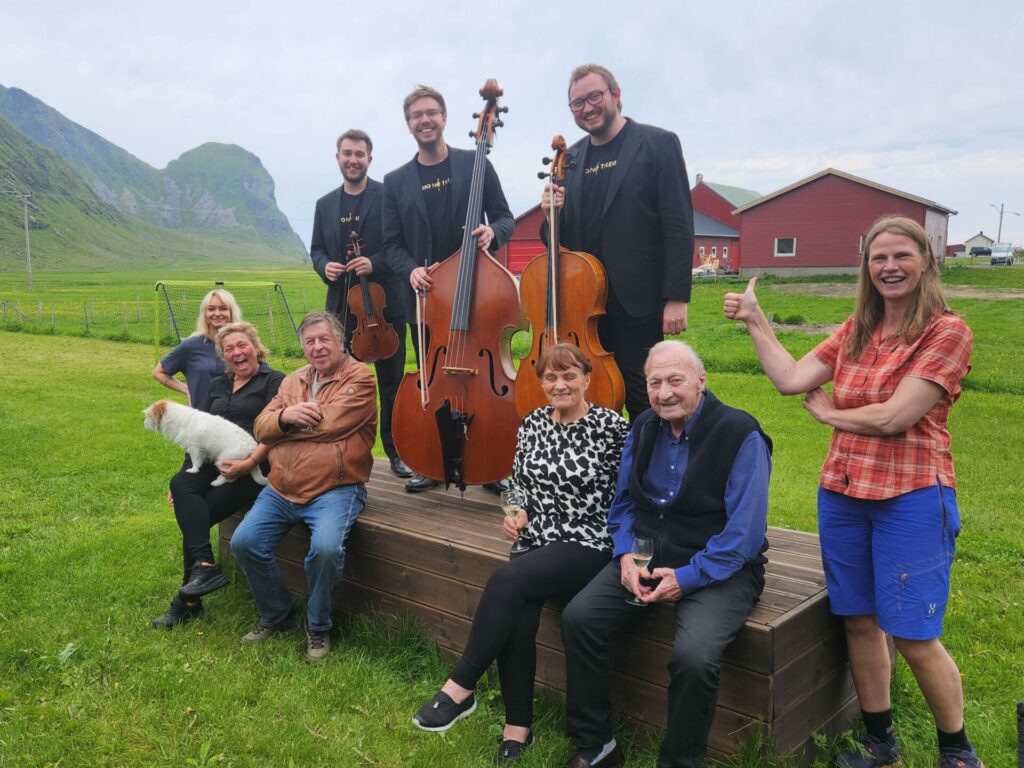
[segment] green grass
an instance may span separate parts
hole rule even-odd
[[[417,732],[408,723],[413,711],[436,690],[448,671],[447,661],[407,623],[395,628],[371,616],[341,622],[336,652],[319,668],[302,663],[299,637],[278,638],[261,648],[242,648],[237,641],[256,618],[248,592],[240,579],[208,601],[208,619],[169,633],[151,631],[147,620],[162,611],[180,579],[180,537],[164,498],[167,479],[180,457],[178,449],[141,428],[141,409],[167,392],[149,378],[153,347],[94,339],[0,332],[0,454],[8,471],[0,474],[0,766],[289,766],[465,766],[486,764],[495,750],[502,712],[493,680],[483,686],[481,711],[444,737]],[[976,331],[973,381],[953,411],[952,428],[963,525],[944,640],[964,676],[969,733],[990,767],[1013,765],[1015,745],[1014,701],[1024,699],[1023,527],[1020,515],[1024,407],[1020,310],[1012,301],[954,300]],[[721,295],[733,285],[698,285],[686,336],[708,360],[711,386],[721,398],[755,413],[776,443],[769,522],[803,530],[815,530],[815,491],[829,431],[806,416],[798,398],[781,398],[756,371],[745,333],[721,317]],[[908,669],[900,662],[894,686],[897,726],[905,743],[907,768],[934,765],[934,728]],[[539,740],[524,766],[559,766],[568,753],[559,699],[541,696],[536,727]],[[788,294],[765,284],[758,293],[771,311],[820,323],[845,316],[849,301]],[[46,279],[46,284],[121,298],[153,282],[152,277],[78,275]],[[621,727],[632,766],[654,766],[657,734]],[[730,762],[734,768],[780,765],[753,746]],[[306,285],[310,300],[323,300],[314,274],[287,273],[292,290]],[[811,347],[820,336],[788,333],[783,342],[797,353]],[[300,361],[272,359],[275,366],[291,371]],[[267,273],[246,273],[247,279],[267,279]]]

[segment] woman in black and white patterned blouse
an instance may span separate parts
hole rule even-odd
[[[514,555],[492,574],[479,603],[465,652],[439,693],[416,713],[412,722],[423,730],[442,732],[476,709],[473,689],[492,661],[497,660],[507,720],[497,762],[516,762],[531,740],[532,706],[536,659],[535,637],[543,604],[548,598],[571,599],[608,561],[612,550],[605,519],[613,497],[620,457],[628,426],[618,413],[585,401],[591,367],[575,345],[561,344],[549,348],[540,358],[537,370],[550,405],[531,412],[520,425],[511,484],[527,498],[517,519],[505,519],[505,533],[510,539],[518,537],[528,550]]]

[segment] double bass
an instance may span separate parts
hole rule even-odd
[[[471,232],[482,222],[486,156],[493,142],[495,128],[503,125],[497,116],[508,109],[497,105],[502,93],[495,80],[488,80],[480,92],[486,103],[475,132],[476,148],[461,250],[427,269],[434,280],[428,292],[416,295],[420,337],[420,371],[405,374],[398,391],[393,412],[393,438],[399,455],[416,473],[463,489],[467,486],[495,482],[510,475],[519,421],[514,399],[514,368],[510,346],[511,335],[525,329],[520,311],[517,287],[511,274],[485,251]]]
[[[548,252],[529,262],[520,276],[520,292],[523,311],[533,330],[531,350],[520,362],[515,395],[517,410],[524,418],[530,411],[548,404],[536,372],[540,357],[548,347],[561,342],[571,343],[578,347],[592,367],[587,395],[590,402],[621,412],[625,398],[624,380],[611,354],[601,346],[598,336],[598,317],[604,314],[608,288],[606,272],[600,261],[591,254],[567,250],[559,244],[559,212],[553,204],[548,213]],[[567,163],[566,141],[557,134],[552,141],[554,159],[544,158],[543,162],[550,165],[550,173],[538,172],[540,178],[550,177],[553,184],[564,186]]]
[[[392,325],[384,319],[383,312],[386,307],[385,291],[381,285],[370,281],[363,275],[358,277],[358,285],[353,286],[346,292],[344,306],[355,318],[356,326],[352,333],[349,348],[353,355],[364,364],[390,358],[398,351],[399,338]],[[350,242],[347,255],[349,260],[362,256],[358,232],[353,231],[350,236]]]

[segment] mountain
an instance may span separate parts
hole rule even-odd
[[[185,152],[164,170],[156,169],[100,136],[67,118],[56,110],[21,89],[0,86],[0,115],[31,141],[56,153],[71,166],[99,198],[120,212],[164,228],[208,231],[231,237],[245,234],[281,251],[283,257],[305,258],[305,248],[276,204],[273,180],[256,156],[237,146],[209,143]]]
[[[280,266],[299,263],[292,252],[285,250],[281,240],[242,226],[223,232],[199,229],[172,229],[160,227],[116,208],[99,197],[74,168],[55,152],[35,144],[4,119],[0,117],[0,273],[25,269],[24,207],[16,192],[29,192],[29,235],[33,269],[70,270],[206,267],[220,263],[226,267],[256,265]]]

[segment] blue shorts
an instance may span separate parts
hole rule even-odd
[[[949,593],[950,575],[960,523],[955,490],[936,485],[880,501],[857,499],[820,488],[818,494],[818,520],[822,557],[832,612],[843,616],[875,614],[880,628],[898,638],[925,640],[940,637]]]

